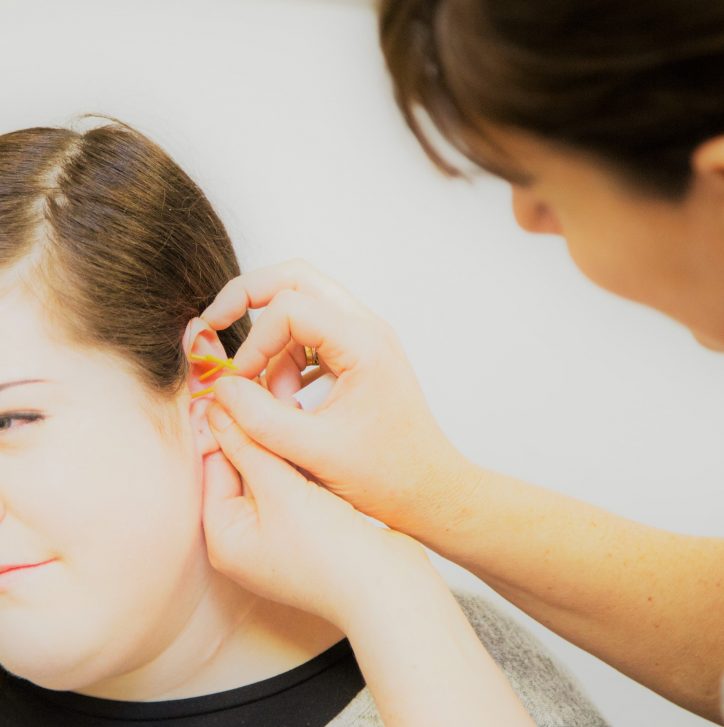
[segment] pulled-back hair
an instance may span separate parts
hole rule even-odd
[[[461,172],[437,151],[415,115],[417,104],[423,107],[444,137],[473,161],[485,166],[475,152],[475,139],[483,137],[485,121],[526,131],[564,146],[590,153],[646,192],[677,199],[686,194],[691,178],[691,154],[701,142],[724,133],[724,3],[707,0],[588,0],[546,0],[381,0],[379,22],[381,46],[393,79],[396,97],[407,121],[431,158],[449,175]]]
[[[117,120],[102,116],[106,123],[81,133],[67,128],[30,128],[0,135],[0,277],[14,285],[20,283],[41,298],[47,316],[69,341],[114,353],[123,359],[155,398],[171,397],[179,391],[189,371],[181,339],[188,320],[202,312],[227,281],[241,272],[227,231],[202,191],[161,148],[133,128]],[[248,314],[218,335],[229,357],[234,355],[251,326]]]

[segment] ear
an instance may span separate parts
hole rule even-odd
[[[211,328],[202,318],[197,317],[190,320],[186,328],[183,338],[183,348],[187,359],[191,353],[203,356],[212,355],[225,360],[227,355],[216,331]],[[202,396],[190,401],[189,410],[192,429],[202,455],[210,454],[220,449],[219,445],[210,430],[206,416],[206,412],[214,397]],[[188,389],[192,394],[202,389],[208,388],[223,373],[223,369],[205,379],[200,380],[201,376],[212,369],[214,365],[195,361],[189,359],[189,372],[187,382]]]
[[[692,156],[692,168],[699,180],[706,183],[708,188],[712,190],[717,196],[724,197],[724,135],[708,139],[696,148]]]

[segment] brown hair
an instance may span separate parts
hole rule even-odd
[[[444,136],[470,159],[484,167],[486,162],[476,153],[475,140],[483,140],[485,121],[530,132],[566,147],[588,152],[644,191],[673,199],[685,195],[691,178],[691,154],[700,143],[724,132],[724,3],[699,0],[682,4],[681,0],[599,0],[591,3],[578,0],[381,0],[379,22],[382,49],[392,75],[396,97],[408,123],[431,158],[449,175],[461,172],[435,149],[415,115],[416,105],[421,105]]]
[[[44,310],[70,341],[115,353],[126,362],[155,399],[176,395],[185,381],[189,367],[181,344],[187,321],[202,312],[226,282],[241,272],[228,234],[203,192],[161,148],[130,126],[112,118],[91,114],[109,122],[81,133],[70,129],[35,127],[0,135],[0,272],[8,272],[42,297]],[[251,325],[248,314],[218,335],[228,355],[232,357],[247,335]]]

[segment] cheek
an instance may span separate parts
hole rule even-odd
[[[45,470],[38,472],[39,484],[44,496],[41,512],[53,513],[52,523],[48,523],[51,533],[56,533],[66,549],[85,559],[91,559],[94,550],[120,561],[141,560],[140,552],[147,561],[150,547],[161,556],[167,549],[167,542],[188,533],[200,516],[200,488],[186,462],[181,461],[184,453],[163,442],[146,422],[96,421],[94,426],[77,427],[72,440],[66,439],[47,454]]]
[[[73,668],[115,670],[107,659],[128,660],[161,637],[162,625],[173,608],[183,608],[184,596],[192,597],[192,589],[181,586],[205,556],[201,523],[201,492],[192,457],[159,440],[151,428],[138,421],[130,428],[119,422],[95,422],[95,426],[85,426],[79,421],[72,437],[59,436],[25,470],[26,492],[15,500],[18,526],[13,545],[18,552],[39,552],[60,558],[54,569],[16,593],[18,598],[10,609],[0,596],[0,659],[9,669],[51,688],[73,688],[65,679],[94,680],[96,673],[74,674]]]

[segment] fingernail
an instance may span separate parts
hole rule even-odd
[[[232,420],[223,407],[217,404],[212,404],[207,411],[207,417],[211,427],[221,431],[227,428],[232,422]]]

